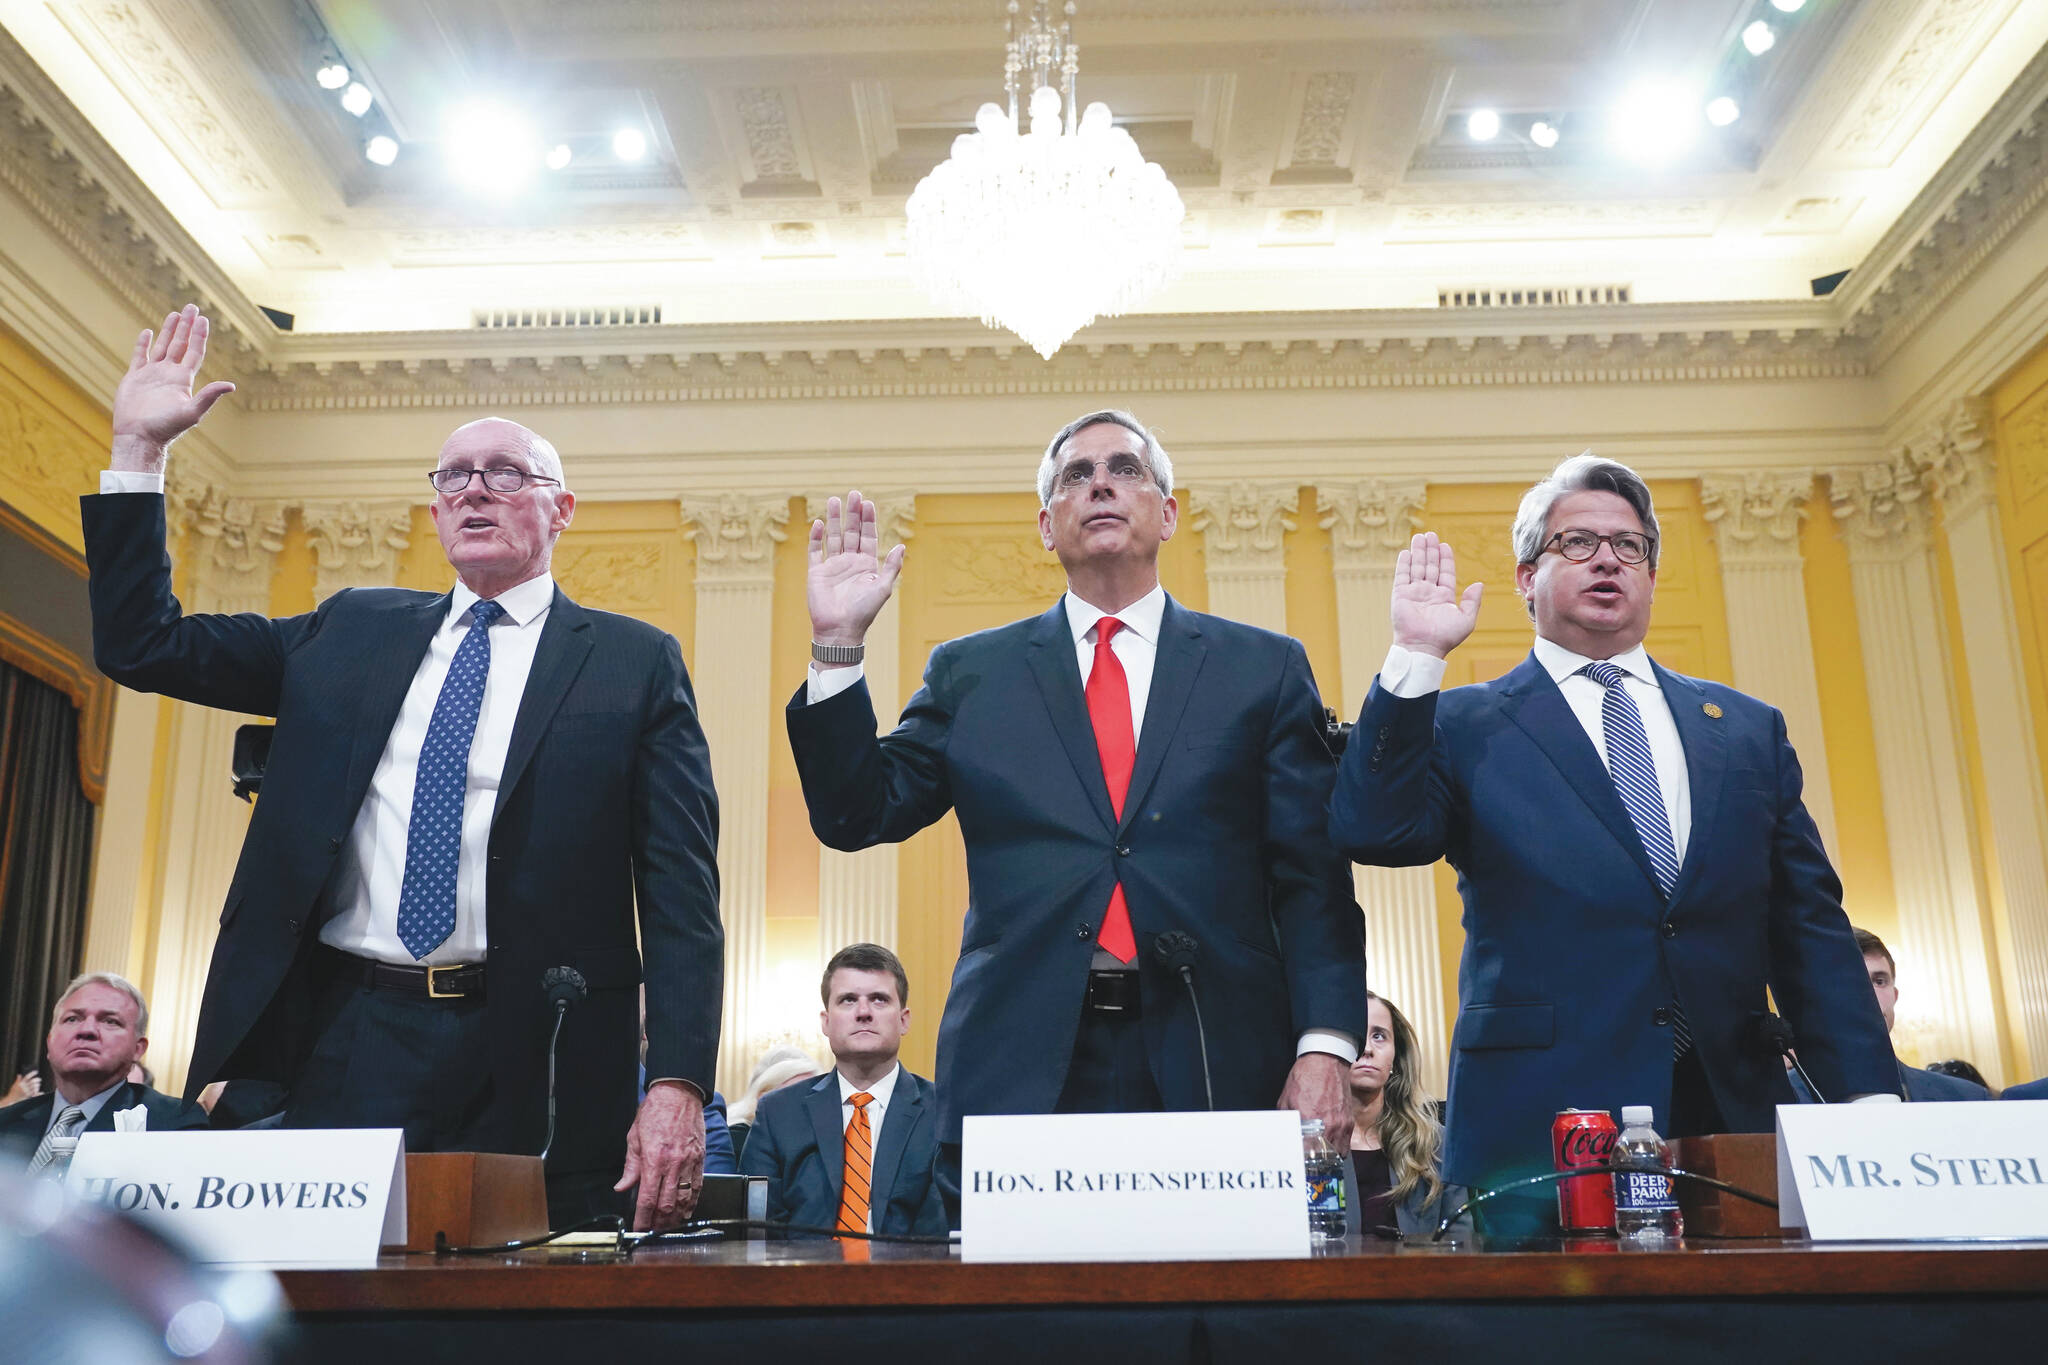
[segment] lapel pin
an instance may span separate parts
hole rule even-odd
[[[1716,704],[1712,702],[1706,702],[1701,706],[1704,713],[1709,719],[1720,719],[1723,714],[1722,709]]]

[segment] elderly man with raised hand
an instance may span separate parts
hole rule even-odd
[[[67,987],[53,1011],[45,1052],[54,1080],[53,1090],[0,1110],[0,1143],[25,1153],[30,1173],[62,1175],[79,1139],[84,1133],[124,1130],[167,1131],[207,1127],[207,1113],[196,1104],[158,1092],[127,1077],[148,1049],[148,1008],[138,988],[117,973],[95,972],[78,976]]]
[[[676,640],[648,624],[579,606],[551,578],[551,550],[576,509],[555,448],[523,425],[488,417],[449,435],[431,471],[431,515],[455,581],[447,592],[349,589],[299,617],[185,615],[172,593],[162,487],[169,446],[234,387],[219,381],[192,391],[207,344],[208,321],[190,306],[140,337],[113,404],[114,453],[99,496],[83,499],[97,661],[109,677],[137,689],[277,720],[268,770],[222,915],[186,1083],[194,1096],[214,1079],[255,1079],[283,1086],[287,1127],[404,1127],[408,1149],[539,1153],[548,1139],[546,969],[573,968],[587,991],[560,1030],[559,1115],[547,1163],[551,1217],[559,1224],[620,1208],[616,1192],[636,1188],[635,1224],[672,1227],[692,1211],[704,1152],[703,1100],[711,1091],[720,1015],[723,934],[718,915],[715,791],[694,698]],[[644,968],[647,987],[647,1097],[636,1107],[637,991]]]

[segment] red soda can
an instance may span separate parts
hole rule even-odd
[[[1609,1111],[1568,1109],[1555,1115],[1551,1135],[1555,1169],[1561,1171],[1601,1165],[1610,1159],[1619,1131]],[[1558,1181],[1559,1223],[1564,1236],[1613,1235],[1616,1229],[1612,1176],[1604,1172]]]

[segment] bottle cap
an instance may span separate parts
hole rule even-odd
[[[1648,1105],[1630,1105],[1623,1107],[1621,1111],[1622,1123],[1624,1127],[1653,1126],[1653,1107]]]
[[[1313,1134],[1322,1134],[1325,1130],[1324,1121],[1318,1118],[1302,1119],[1301,1124],[1301,1131],[1304,1135]]]

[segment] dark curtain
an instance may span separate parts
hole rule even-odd
[[[94,809],[80,784],[77,754],[80,715],[66,694],[0,661],[0,1067],[0,1091],[22,1070],[42,1066],[49,1017],[62,988],[79,969],[87,908]]]

